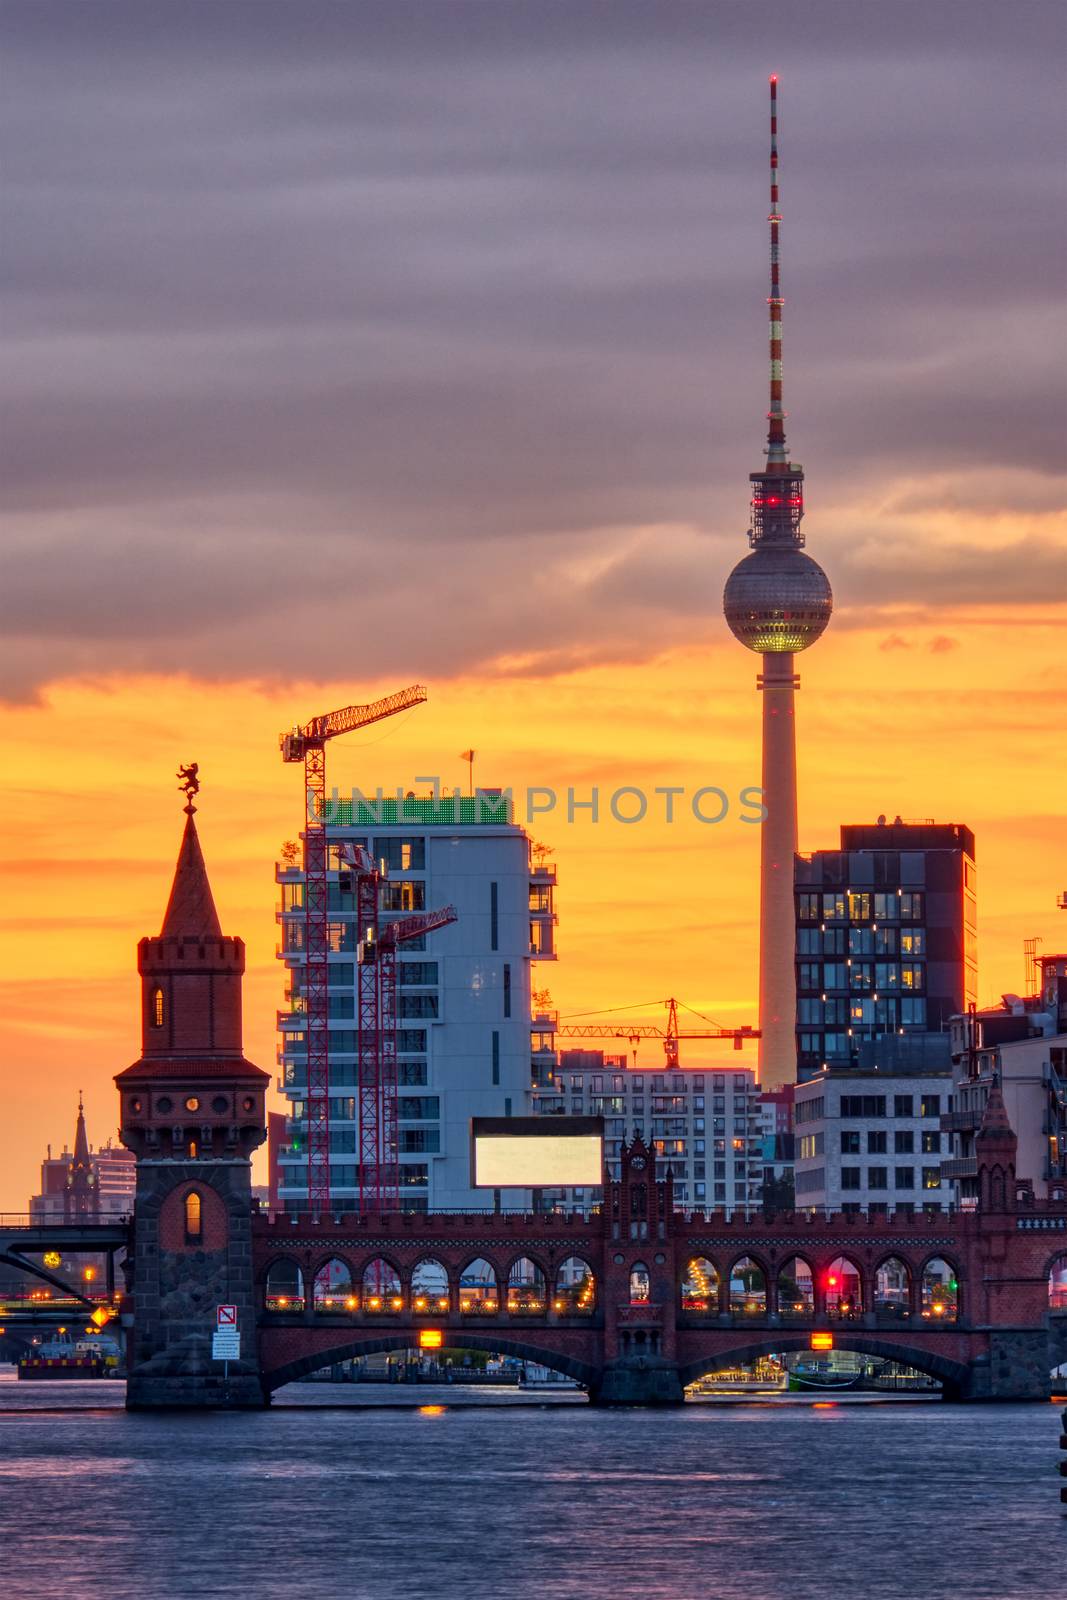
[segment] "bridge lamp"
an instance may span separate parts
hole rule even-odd
[[[94,1266],[88,1265],[83,1270],[83,1278],[86,1283],[90,1283],[96,1278],[97,1270]]]
[[[419,1346],[423,1349],[440,1349],[443,1344],[443,1334],[441,1330],[433,1329],[422,1329],[419,1333]]]
[[[53,1250],[49,1250],[44,1253],[43,1258],[44,1265],[50,1269],[55,1269],[61,1266],[62,1262],[61,1254],[57,1251]]]
[[[345,1308],[350,1311],[358,1309],[358,1299],[354,1296],[348,1296],[345,1300]]]
[[[110,1309],[102,1306],[94,1310],[91,1314],[91,1321],[95,1324],[97,1328],[102,1328],[111,1318],[114,1314]]]

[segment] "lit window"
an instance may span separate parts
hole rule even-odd
[[[162,1028],[165,1020],[165,1006],[163,990],[157,986],[152,993],[151,1010],[152,1026],[156,1028]]]
[[[200,1239],[202,1235],[202,1211],[201,1198],[198,1192],[190,1190],[185,1199],[185,1228],[186,1238],[191,1241]]]
[[[185,1101],[185,1109],[189,1112],[195,1112],[199,1110],[200,1106],[199,1098],[195,1096],[188,1096]]]

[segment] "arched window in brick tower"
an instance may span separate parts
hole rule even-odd
[[[185,1234],[187,1242],[200,1242],[202,1235],[202,1201],[199,1192],[192,1190],[187,1193],[184,1203],[185,1223]]]
[[[163,1028],[165,1020],[165,1000],[162,988],[157,986],[152,992],[151,1003],[151,1023],[154,1028]]]

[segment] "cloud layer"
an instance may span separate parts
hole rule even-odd
[[[686,631],[717,636],[722,580],[744,549],[748,472],[759,465],[765,388],[765,71],[781,72],[787,386],[793,448],[809,469],[809,546],[828,569],[846,626],[880,607],[1047,601],[1063,589],[1061,381],[1055,354],[1063,241],[1059,8],[1042,3],[867,7],[816,1],[787,8],[769,61],[761,15],[751,8],[632,3],[246,4],[15,3],[5,6],[5,474],[8,502],[0,692],[16,697],[63,673],[190,669],[209,677],[336,676],[360,655],[384,671],[549,670],[575,660],[650,653]]]

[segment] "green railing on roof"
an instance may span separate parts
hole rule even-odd
[[[325,819],[327,827],[387,827],[410,823],[422,826],[499,825],[513,823],[513,800],[509,793],[494,794],[423,796],[391,796],[361,795],[357,793],[350,798],[327,798],[325,802]]]

